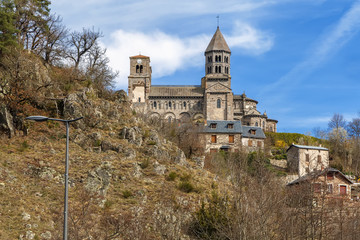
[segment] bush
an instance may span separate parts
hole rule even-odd
[[[166,180],[171,181],[175,181],[175,180],[177,176],[178,175],[174,172],[170,172],[168,176],[167,175]]]
[[[23,152],[29,148],[29,145],[27,141],[26,140],[22,142],[19,149],[20,152]]]
[[[195,190],[195,188],[191,182],[187,181],[183,181],[178,185],[178,189],[186,193],[194,192]]]
[[[128,190],[124,190],[122,193],[124,198],[126,199],[132,197],[133,196],[132,192]]]
[[[149,159],[146,159],[142,161],[140,165],[141,168],[144,169],[148,167],[150,162]]]

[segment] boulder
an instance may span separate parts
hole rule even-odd
[[[15,128],[13,122],[13,118],[9,111],[8,110],[4,105],[1,105],[0,108],[0,134],[4,134],[8,135],[9,138],[13,137],[15,134]]]

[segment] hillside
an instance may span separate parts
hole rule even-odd
[[[184,153],[173,144],[160,136],[132,112],[127,102],[123,100],[108,101],[94,97],[94,93],[90,88],[69,95],[64,101],[64,117],[71,119],[78,116],[85,116],[84,121],[71,124],[70,133],[71,137],[70,152],[70,197],[69,201],[71,222],[70,232],[75,239],[84,239],[90,236],[100,239],[109,239],[104,235],[121,235],[123,239],[160,239],[166,235],[166,239],[187,238],[184,229],[185,224],[189,222],[192,213],[197,209],[199,202],[214,190],[226,192],[228,183],[222,181],[195,163],[186,159]],[[25,239],[56,239],[61,236],[62,225],[64,156],[65,146],[65,126],[56,122],[27,122],[28,136],[17,136],[10,139],[2,137],[0,150],[1,160],[0,178],[1,182],[1,211],[0,233],[1,239],[17,239],[20,235]],[[222,188],[210,187],[215,183]]]

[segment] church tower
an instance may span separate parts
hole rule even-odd
[[[151,72],[152,72],[150,64],[150,58],[146,56],[140,55],[130,57],[130,74],[128,78],[128,92],[129,100],[136,105],[139,106],[143,105],[145,107],[150,92],[151,80]]]
[[[205,102],[206,106],[204,114],[206,115],[206,119],[211,120],[233,120],[233,94],[231,88],[230,63],[230,58],[231,52],[218,26],[217,29],[205,51],[205,77],[202,78],[202,86],[205,90]]]

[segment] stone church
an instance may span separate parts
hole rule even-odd
[[[170,121],[181,121],[208,122],[212,120],[221,121],[240,121],[242,126],[260,128],[262,131],[277,132],[277,120],[269,119],[265,111],[262,115],[257,109],[257,101],[246,96],[245,93],[238,95],[233,94],[231,87],[231,82],[232,78],[230,73],[231,67],[231,51],[228,46],[223,35],[218,27],[205,51],[205,75],[201,80],[201,85],[151,85],[151,76],[152,70],[150,64],[150,58],[146,56],[140,55],[130,57],[130,74],[128,78],[128,95],[134,107],[141,109],[152,117],[156,117]]]

